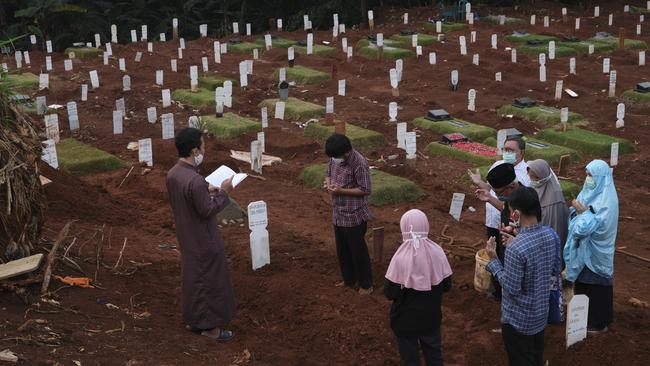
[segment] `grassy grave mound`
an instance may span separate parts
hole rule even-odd
[[[368,199],[370,205],[379,206],[414,201],[421,197],[423,193],[419,186],[410,180],[392,175],[375,169],[371,169],[372,192]],[[324,179],[326,174],[328,164],[319,164],[306,167],[300,175],[299,179],[308,186],[319,189],[322,189]]]
[[[292,40],[283,38],[273,38],[272,41],[272,47],[275,48],[288,48],[297,44],[297,41]],[[258,45],[258,49],[260,46],[265,48],[266,43],[264,38],[259,38],[254,42]]]
[[[598,157],[609,157],[611,152],[611,144],[615,142],[619,142],[619,154],[633,153],[635,150],[634,144],[628,140],[621,138],[606,135],[575,127],[569,127],[566,132],[555,128],[550,128],[539,131],[537,136],[540,140],[547,141],[556,145],[565,146],[569,146],[578,151]]]
[[[565,199],[568,202],[577,196],[581,189],[581,187],[571,182],[566,180],[558,179]],[[486,181],[486,177],[488,172],[491,165],[481,166],[477,168],[482,176],[483,181]],[[467,184],[472,185],[472,184],[467,174],[461,175],[461,180],[464,180]],[[533,158],[529,160],[534,160]]]
[[[82,143],[75,139],[71,138],[67,138],[60,141],[56,146],[57,154],[59,163],[62,169],[66,170],[75,175],[82,176],[90,174],[114,170],[125,167],[127,164],[115,156],[103,151]]]
[[[529,41],[540,41],[548,44],[549,41],[556,41],[560,40],[554,36],[544,35],[532,34],[520,35],[512,34],[504,37],[505,40],[510,42],[517,43],[525,43]]]
[[[529,121],[547,126],[561,124],[560,111],[559,109],[542,106],[537,106],[525,108],[519,108],[512,105],[506,105],[498,109],[498,114],[503,115],[512,115],[523,119]],[[568,124],[577,125],[585,125],[589,122],[580,114],[572,112],[569,112],[568,120]]]
[[[355,148],[364,149],[372,148],[389,144],[384,135],[378,132],[346,123],[346,136],[351,140],[352,144]],[[305,128],[304,132],[305,136],[321,141],[324,141],[332,135],[335,130],[335,126],[325,126],[319,123],[311,123]]]
[[[631,39],[624,39],[624,45],[626,50],[643,50],[647,49],[647,44],[643,41]],[[603,39],[595,39],[593,38],[588,41],[595,43],[593,44],[599,44],[604,45],[609,47],[613,47],[612,50],[618,48],[619,42],[618,37],[610,37]]]
[[[495,136],[497,132],[495,129],[485,126],[468,122],[460,119],[454,119],[442,121],[432,121],[421,117],[413,120],[412,123],[418,127],[431,130],[439,134],[457,133],[461,133],[471,140],[478,141],[482,141],[488,137]]]
[[[499,25],[500,23],[500,17],[496,15],[488,15],[488,16],[481,18],[480,19],[488,23]],[[505,20],[504,25],[520,24],[524,24],[526,23],[523,19],[519,18],[505,17]]]
[[[329,73],[313,69],[298,65],[293,66],[295,67],[289,67],[285,68],[287,81],[294,81],[300,84],[319,84],[323,81],[330,80],[331,77]],[[274,77],[277,79],[279,76],[279,68],[274,73]]]
[[[228,52],[246,54],[252,54],[254,49],[258,49],[260,53],[265,49],[264,44],[253,43],[249,42],[243,42],[241,43],[229,43],[227,47]]]
[[[314,44],[312,50],[314,55],[322,57],[328,57],[335,56],[337,50],[336,48],[319,44]],[[306,55],[307,53],[307,46],[294,46],[295,51],[297,54]]]
[[[537,45],[530,45],[526,44],[519,47],[517,49],[526,54],[535,55],[542,53],[548,54],[548,43]],[[555,53],[556,57],[576,56],[579,53],[577,49],[566,46],[564,43],[557,43]]]
[[[177,89],[172,92],[172,100],[180,102],[197,108],[204,107],[216,107],[215,96],[215,91],[201,88],[199,88],[197,92],[193,92],[189,89]],[[233,97],[232,105],[235,106],[236,104],[236,99]]]
[[[198,82],[198,87],[213,91],[218,87],[222,87],[225,81],[231,81],[233,86],[238,86],[238,81],[224,77],[211,75],[212,76],[199,77]]]
[[[614,43],[611,43],[595,41],[587,42],[589,41],[581,41],[579,42],[562,42],[559,44],[563,47],[574,48],[578,53],[583,54],[588,53],[590,44],[594,46],[594,53],[609,53],[615,50],[618,44]]]
[[[581,158],[580,154],[574,149],[564,146],[554,145],[546,141],[525,137],[526,145],[525,159],[528,160],[542,159],[546,161],[551,165],[559,163],[561,156],[570,154],[572,161],[579,161]],[[484,141],[485,144],[491,146],[496,146],[496,138],[490,137]]]
[[[634,6],[630,6],[630,14],[650,14],[650,10],[646,8]]]
[[[5,87],[11,92],[27,92],[36,90],[39,86],[39,76],[31,73],[21,73],[19,74],[4,74],[0,79],[0,84]]]
[[[467,28],[469,26],[465,23],[447,23],[443,22],[442,25],[442,32],[444,33],[453,32]],[[436,29],[436,23],[426,22],[424,24],[424,28],[426,29],[435,31]]]
[[[479,165],[491,164],[496,161],[497,157],[484,156],[472,153],[467,151],[461,150],[445,144],[438,142],[433,142],[426,146],[426,151],[432,155],[449,157],[474,164]]]
[[[627,90],[622,93],[622,98],[628,102],[632,103],[645,104],[650,104],[650,93],[641,93],[631,89],[632,90]]]
[[[75,55],[75,58],[82,59],[86,59],[100,57],[103,53],[102,49],[91,47],[85,47],[83,48],[69,48],[65,49],[64,54],[67,57],[72,51]]]
[[[211,115],[201,116],[201,122],[205,123],[205,128],[211,133],[219,137],[229,139],[236,138],[251,132],[256,132],[261,130],[261,123],[238,115],[237,114],[228,112],[223,114],[223,116],[219,118]]]
[[[284,118],[289,120],[294,119],[304,119],[324,117],[325,113],[325,107],[323,106],[308,102],[292,97],[285,101],[285,109]],[[259,105],[259,107],[267,107],[268,109],[269,116],[274,116],[275,110],[275,105],[280,99],[265,99]]]
[[[406,58],[414,56],[415,54],[414,52],[408,49],[402,48],[402,44],[397,41],[389,39],[385,39],[383,49],[383,56],[387,58],[391,58],[395,59]],[[367,39],[363,39],[357,43],[358,48],[358,54],[365,58],[372,59],[376,59],[378,56],[378,49],[376,45],[370,43]]]
[[[401,46],[406,49],[412,48],[412,35],[406,35],[396,34],[389,38],[398,42],[399,42]],[[418,41],[418,45],[423,46],[428,46],[433,44],[437,41],[437,37],[429,34],[418,33],[417,36]]]

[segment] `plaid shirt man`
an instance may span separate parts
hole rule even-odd
[[[557,234],[547,226],[537,224],[522,228],[511,244],[506,248],[504,266],[498,259],[492,259],[485,268],[496,277],[502,287],[501,323],[510,325],[523,335],[533,335],[539,333],[545,328],[548,318],[550,289],[551,285],[551,273],[559,273],[559,264],[555,259],[556,255],[555,251],[559,241]]]
[[[347,160],[340,164],[333,162],[331,159],[328,166],[327,177],[331,178],[331,184],[343,188],[359,188],[370,195],[371,189],[371,183],[369,166],[367,161],[360,153],[352,149]],[[332,199],[333,217],[333,225],[341,227],[354,227],[370,220],[372,216],[368,206],[368,196],[333,195]]]

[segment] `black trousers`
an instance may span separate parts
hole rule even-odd
[[[510,366],[544,366],[543,354],[544,350],[544,330],[534,335],[525,335],[517,331],[510,324],[502,324],[502,335]]]
[[[601,330],[609,326],[613,319],[613,286],[605,286],[601,285],[587,284],[576,281],[574,287],[575,294],[583,294],[589,296],[588,328],[591,328]]]
[[[396,335],[402,366],[420,366],[420,349],[421,349],[427,366],[443,366],[440,328],[437,328],[432,334],[424,336],[404,336]]]
[[[373,283],[372,276],[371,264],[367,246],[365,240],[365,236],[367,229],[367,223],[365,222],[360,225],[353,227],[348,227],[334,226],[336,245],[336,250],[343,279],[345,285],[352,287],[358,282],[360,287],[366,289],[372,287]]]

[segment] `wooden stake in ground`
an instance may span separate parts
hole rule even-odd
[[[384,234],[384,227],[379,227],[377,228],[373,228],[372,232],[373,238],[373,258],[376,263],[383,263],[383,256]]]
[[[625,42],[624,44],[625,38],[625,29],[624,27],[620,27],[619,30],[619,49],[624,50],[625,48]]]
[[[56,240],[53,245],[51,250],[47,257],[41,292],[42,295],[46,293],[48,289],[51,277],[53,267],[56,256],[57,251],[59,247],[68,234],[70,226],[75,221],[68,221],[58,234]]]
[[[560,158],[558,172],[558,177],[563,178],[567,178],[568,174],[569,164],[570,164],[571,156],[567,154],[568,155],[562,155]]]

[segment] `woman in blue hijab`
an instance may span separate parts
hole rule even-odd
[[[570,219],[568,236],[563,255],[566,265],[566,279],[575,283],[574,294],[584,294],[589,297],[588,330],[595,332],[602,332],[607,330],[613,316],[613,266],[618,220],[618,200],[611,170],[607,163],[601,160],[595,160],[587,165],[586,170],[587,176],[581,192],[573,202],[570,211]]]

